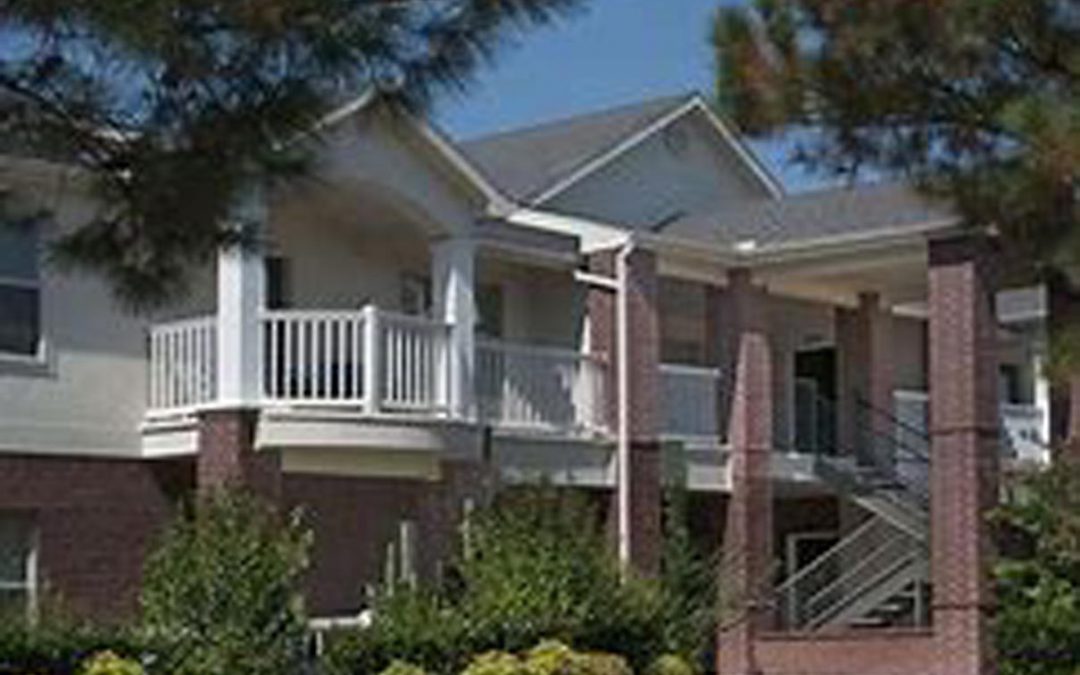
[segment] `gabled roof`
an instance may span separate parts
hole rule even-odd
[[[460,147],[500,189],[516,200],[530,202],[565,178],[606,153],[616,148],[628,138],[681,109],[694,99],[690,94],[659,98],[593,113],[576,116],[525,128],[499,133],[460,143]]]
[[[779,245],[871,235],[876,232],[919,231],[953,225],[957,220],[956,215],[944,205],[931,201],[908,185],[900,183],[879,183],[858,185],[784,196],[780,199],[747,201],[705,214],[695,214],[676,221],[663,228],[660,234],[740,248]]]

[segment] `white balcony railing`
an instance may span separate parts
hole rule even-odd
[[[476,387],[479,413],[482,420],[501,427],[583,433],[598,431],[605,428],[604,401],[604,363],[599,358],[569,350],[513,344],[499,341],[486,340],[478,342]]]
[[[259,351],[259,399],[264,404],[355,408],[367,414],[407,414],[444,417],[449,414],[450,378],[450,326],[419,317],[400,315],[367,307],[362,311],[270,310],[260,315],[259,341],[251,347]],[[575,351],[480,340],[476,354],[475,391],[478,415],[483,422],[502,427],[581,434],[605,430],[604,361]],[[214,316],[156,326],[151,330],[148,414],[153,418],[185,413],[216,400],[217,346]]]
[[[267,312],[261,318],[262,349],[264,355],[261,392],[269,402],[363,403],[366,395],[364,351],[368,313],[362,312],[335,312],[284,310]]]
[[[721,441],[726,435],[720,421],[720,398],[723,385],[723,375],[721,370],[687,365],[664,364],[660,366],[661,386],[662,432],[669,437],[687,439],[712,440]]]
[[[441,412],[447,408],[447,383],[449,368],[447,357],[449,326],[423,318],[394,314],[368,307],[358,312],[301,311],[289,310],[266,312],[262,318],[264,361],[261,392],[269,403],[361,405],[369,412]]]
[[[1034,461],[1044,461],[1047,457],[1047,444],[1044,438],[1045,418],[1046,411],[1036,405],[1023,403],[1001,403],[1000,408],[1000,418],[1002,430],[1002,452],[1007,458]],[[914,429],[926,433],[929,427],[929,397],[925,391],[905,390],[896,390],[894,394],[895,416],[903,423],[898,432],[903,435],[902,441],[909,444],[919,442],[915,437]]]
[[[1045,419],[1046,411],[1036,405],[1007,403],[1001,405],[1002,424],[1014,458],[1023,461],[1045,462],[1049,459],[1047,439],[1045,437]]]
[[[149,383],[147,395],[149,408],[159,411],[181,411],[212,401],[216,395],[216,322],[212,316],[154,325],[149,335]]]

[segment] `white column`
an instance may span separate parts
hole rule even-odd
[[[471,418],[474,412],[475,328],[477,315],[474,292],[475,278],[475,244],[471,239],[464,237],[452,237],[436,243],[432,250],[432,266],[434,318],[451,325],[448,353],[448,385],[445,389],[451,415],[457,418]]]
[[[1032,356],[1031,363],[1033,383],[1033,402],[1040,415],[1040,441],[1044,446],[1049,447],[1051,436],[1051,420],[1050,416],[1051,398],[1051,385],[1046,373],[1047,357],[1046,353],[1047,349],[1046,339],[1043,335],[1032,347]]]
[[[259,333],[259,316],[265,302],[264,262],[257,246],[236,245],[221,249],[218,255],[217,276],[217,371],[218,405],[241,407],[255,405],[260,397],[259,391],[261,347]],[[258,188],[250,188],[238,199],[232,217],[234,227],[246,229],[252,241],[257,241],[260,232],[266,221],[266,208],[263,191]]]

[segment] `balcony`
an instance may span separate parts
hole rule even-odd
[[[661,388],[661,432],[667,438],[680,441],[690,445],[721,445],[725,439],[727,430],[722,428],[719,417],[722,393],[724,384],[722,370],[688,365],[662,364],[660,368]]]
[[[1046,438],[1046,411],[1034,403],[1000,403],[1000,419],[1002,435],[1002,458],[1023,462],[1045,462],[1048,458],[1048,448]],[[894,395],[895,415],[906,427],[926,433],[929,426],[929,396],[925,391],[905,390],[895,390]],[[908,436],[913,436],[910,432],[900,431]],[[905,442],[912,442],[909,437]]]
[[[262,407],[334,408],[354,411],[371,418],[401,418],[475,422],[505,430],[575,436],[601,435],[605,432],[603,383],[605,364],[599,359],[575,351],[480,339],[474,353],[475,370],[470,391],[476,403],[464,420],[451,409],[454,371],[451,364],[451,325],[368,306],[359,311],[266,310],[259,315],[258,338],[252,346],[258,353],[258,404]],[[219,401],[217,318],[209,316],[153,326],[150,333],[147,418],[152,421],[188,415]]]

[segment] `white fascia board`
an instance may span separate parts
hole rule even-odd
[[[807,261],[838,254],[847,254],[891,248],[900,245],[918,242],[925,242],[930,236],[957,229],[960,223],[958,219],[950,218],[937,221],[929,221],[921,225],[879,229],[851,234],[844,234],[794,242],[763,246],[739,255],[749,263],[757,265]]]
[[[631,236],[631,232],[624,228],[594,220],[547,211],[525,208],[520,208],[505,216],[506,221],[516,225],[577,236],[581,243],[581,251],[586,254],[622,246]]]
[[[529,200],[532,206],[538,206],[554,197],[640,144],[658,132],[684,116],[694,109],[697,103],[693,98],[638,131],[630,135],[621,142],[583,165],[575,171],[544,190],[541,194]]]

